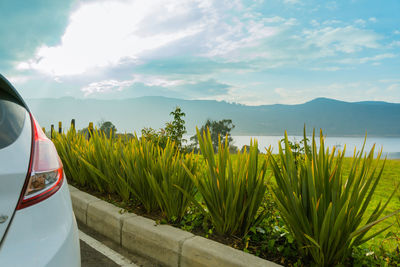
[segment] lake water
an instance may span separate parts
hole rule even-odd
[[[382,147],[383,150],[382,157],[386,156],[393,159],[400,159],[400,137],[367,137],[366,147],[365,151],[369,151],[374,143],[376,147],[375,151],[379,151]],[[258,140],[258,144],[260,151],[265,152],[265,147],[269,147],[271,145],[274,153],[278,153],[278,143],[284,136],[232,136],[234,140],[234,145],[240,149],[244,145],[249,145],[251,138]],[[353,156],[354,148],[361,149],[364,141],[364,137],[325,137],[325,145],[330,147],[336,146],[337,149],[343,150],[345,144],[346,146],[346,156]],[[300,136],[289,136],[289,140],[298,142],[304,138]],[[311,136],[307,138],[311,140]],[[187,136],[186,139],[190,139]]]
[[[400,138],[396,137],[367,137],[366,146],[366,151],[369,151],[374,144],[376,144],[376,151],[383,150],[382,157],[386,156],[390,158],[400,159]],[[325,142],[325,146],[329,146],[329,148],[336,146],[338,149],[343,150],[345,144],[346,146],[346,156],[352,156],[355,148],[360,151],[364,142],[364,137],[326,137]],[[257,139],[260,151],[264,148],[270,146],[272,147],[274,152],[277,153],[278,151],[278,143],[282,138],[282,136],[233,136],[234,141],[234,145],[240,148],[244,145],[248,145],[251,138]],[[301,136],[288,136],[289,140],[298,142],[304,138]],[[307,138],[311,140],[311,136]],[[319,143],[319,137],[318,140]]]

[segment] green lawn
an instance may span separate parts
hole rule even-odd
[[[375,192],[375,194],[368,209],[371,213],[380,200],[384,203],[391,194],[396,187],[397,184],[400,183],[400,160],[387,160],[383,174],[380,182]],[[392,217],[374,227],[371,232],[375,232],[384,227],[389,225],[394,224],[391,228],[368,242],[368,245],[380,245],[389,231],[400,235],[400,226],[397,222],[396,217],[393,217]],[[400,192],[397,193],[393,198],[386,209],[385,215],[389,214],[396,210],[400,209]],[[398,241],[388,239],[382,243],[388,248],[394,248],[398,245]],[[349,167],[351,160],[352,159],[348,158],[345,163],[346,163],[345,167]],[[380,164],[382,164],[384,160],[380,160]],[[400,219],[400,214],[397,217],[399,221]]]

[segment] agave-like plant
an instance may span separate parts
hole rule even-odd
[[[259,212],[260,206],[267,188],[265,177],[268,162],[264,159],[260,165],[258,159],[259,155],[257,141],[251,142],[249,154],[239,152],[234,162],[230,156],[228,141],[223,145],[219,139],[218,154],[215,156],[210,134],[209,130],[201,135],[197,128],[197,134],[201,152],[206,162],[206,167],[200,172],[194,173],[185,165],[186,170],[196,186],[204,202],[206,209],[197,201],[193,198],[194,203],[207,215],[209,216],[214,227],[219,234],[234,234],[242,236],[246,235],[250,228],[260,222],[265,217],[265,212]]]
[[[82,169],[82,161],[80,160],[78,155],[82,154],[82,155],[86,154],[88,143],[84,136],[80,134],[77,134],[75,130],[72,128],[65,134],[56,134],[52,140],[56,148],[64,166],[64,170],[67,178],[71,180],[80,186],[87,186],[90,182],[87,178],[84,167]]]
[[[122,166],[120,175],[126,179],[131,189],[133,196],[144,206],[145,210],[149,213],[160,209],[154,194],[150,186],[147,174],[153,161],[156,161],[157,155],[157,146],[153,143],[145,139],[139,139],[135,134],[135,137],[126,143],[125,147],[123,148],[121,160],[121,166]]]
[[[166,216],[169,221],[180,220],[184,215],[191,200],[196,195],[196,189],[192,181],[182,165],[182,163],[192,172],[197,172],[198,158],[191,153],[186,155],[182,155],[177,148],[174,142],[168,140],[164,149],[160,147],[157,148],[157,160],[152,161],[146,173],[146,176],[151,189],[160,208]],[[180,189],[182,189],[190,195],[185,195]]]
[[[168,220],[172,221],[181,218],[186,211],[192,197],[196,192],[194,184],[182,165],[182,161],[190,171],[196,172],[199,159],[192,154],[184,155],[180,153],[173,142],[168,141],[164,149],[148,139],[140,139],[135,135],[132,139],[122,135],[116,138],[109,138],[103,133],[94,129],[88,141],[83,133],[78,133],[72,128],[65,134],[56,134],[53,140],[63,163],[67,177],[79,185],[101,192],[116,193],[125,201],[129,201],[133,195],[149,213],[158,210],[163,211]],[[189,195],[184,194],[178,187],[184,189]]]
[[[351,254],[352,248],[365,242],[387,229],[387,227],[373,234],[366,236],[369,230],[381,221],[396,213],[380,218],[394,193],[386,201],[383,205],[379,203],[371,214],[367,217],[366,212],[368,206],[382,175],[384,165],[378,170],[378,162],[381,156],[381,151],[374,161],[374,146],[368,154],[364,153],[365,141],[360,153],[355,150],[351,167],[349,174],[344,177],[342,165],[345,151],[340,151],[325,149],[324,138],[321,130],[319,148],[315,139],[315,131],[313,134],[311,150],[306,152],[304,156],[297,161],[290,148],[287,135],[285,132],[284,150],[279,142],[279,155],[280,165],[273,156],[269,157],[277,185],[272,189],[280,212],[291,233],[295,238],[302,253],[306,256],[311,256],[317,266],[332,266],[340,263]]]
[[[94,130],[88,143],[88,149],[85,154],[78,155],[78,157],[85,166],[88,171],[88,175],[98,184],[100,184],[102,189],[108,193],[116,193],[125,201],[129,201],[131,189],[127,179],[121,175],[121,165],[122,150],[124,145],[120,137],[116,138],[108,138],[105,133],[96,130]]]

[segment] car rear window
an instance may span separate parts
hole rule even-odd
[[[15,102],[8,94],[1,91],[0,88],[0,150],[10,145],[18,138],[22,131],[23,126],[25,121],[25,108]]]

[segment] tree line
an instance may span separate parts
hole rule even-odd
[[[179,106],[176,106],[174,110],[169,113],[173,118],[173,120],[166,123],[164,128],[157,130],[150,127],[146,127],[141,130],[141,137],[152,141],[162,147],[165,147],[168,139],[172,140],[180,150],[190,152],[188,151],[193,151],[197,152],[199,148],[199,142],[196,134],[190,137],[190,143],[186,144],[188,140],[184,139],[183,135],[187,133],[184,118],[186,115]],[[237,147],[233,145],[233,139],[231,135],[231,132],[235,127],[231,119],[223,119],[218,121],[210,119],[205,120],[207,121],[198,129],[201,133],[208,130],[210,131],[214,151],[217,151],[219,138],[221,138],[221,142],[224,146],[227,141],[229,146],[229,147],[232,152],[237,152]],[[117,136],[118,136],[116,127],[112,122],[103,120],[97,123],[97,127],[98,131],[102,132],[107,136],[111,138]],[[85,133],[89,131],[87,128],[80,130]]]

